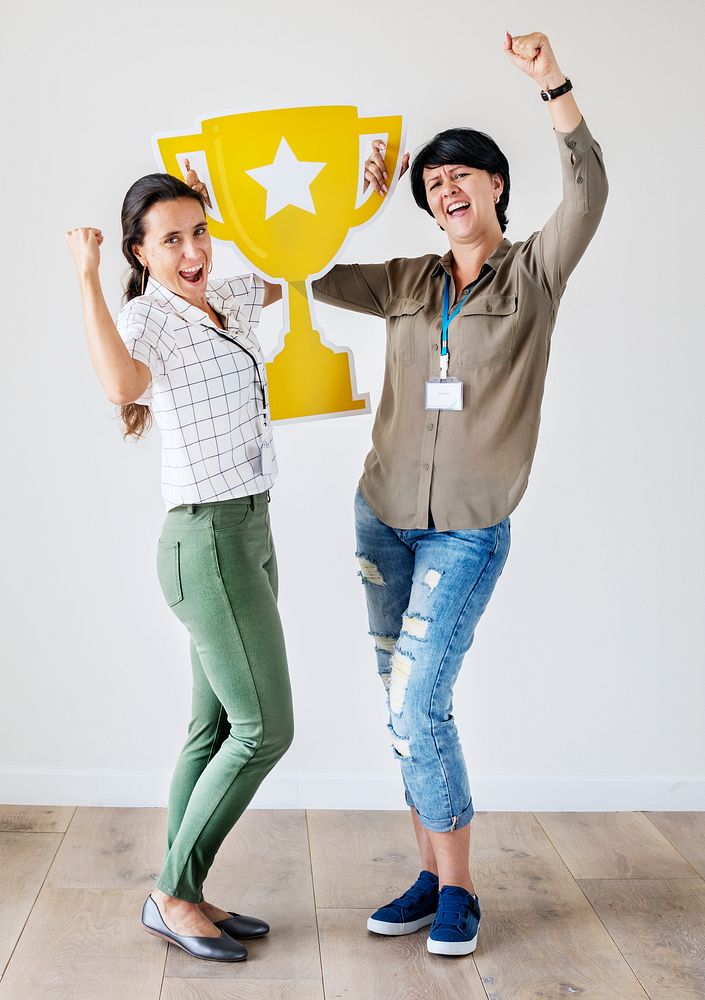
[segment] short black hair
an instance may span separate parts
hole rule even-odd
[[[506,230],[508,222],[506,214],[510,191],[509,165],[507,159],[493,139],[484,133],[470,128],[452,128],[439,133],[421,148],[414,158],[411,168],[411,185],[414,198],[418,206],[433,215],[428,203],[423,177],[423,172],[426,167],[434,167],[450,164],[461,164],[477,169],[485,170],[492,174],[499,174],[503,181],[503,191],[496,204],[496,212],[502,233]]]

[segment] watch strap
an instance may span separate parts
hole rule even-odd
[[[570,80],[567,77],[563,85],[547,91],[541,90],[540,94],[543,101],[548,101],[553,100],[567,93],[574,88]]]

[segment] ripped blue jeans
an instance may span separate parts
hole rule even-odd
[[[452,712],[452,691],[465,655],[473,641],[475,629],[504,566],[510,547],[509,518],[486,529],[441,532],[434,528],[406,530],[395,529],[378,520],[358,488],[355,499],[357,554],[366,595],[370,632],[375,641],[378,670],[387,692],[390,736],[394,754],[400,762],[407,803],[415,808],[424,827],[432,831],[449,831],[469,824],[474,812],[465,762]]]

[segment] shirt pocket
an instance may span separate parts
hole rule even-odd
[[[413,364],[415,356],[415,339],[418,324],[423,322],[421,311],[425,305],[423,301],[411,298],[399,298],[392,300],[387,310],[388,350],[388,355],[393,365],[405,366]]]
[[[513,352],[516,331],[517,309],[517,295],[482,295],[466,304],[458,317],[460,338],[459,363],[463,368],[477,368],[501,362],[511,357]]]

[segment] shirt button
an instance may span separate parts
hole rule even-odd
[[[577,184],[581,184],[583,183],[583,179],[580,175],[579,177],[577,177],[576,182]]]
[[[430,424],[427,425],[427,429],[430,431],[433,430],[434,426],[431,422]]]
[[[573,140],[570,140],[567,144],[570,149],[575,148],[576,144],[577,143]]]
[[[427,471],[429,470],[429,465],[430,464],[426,463],[424,465],[424,470]]]
[[[486,311],[490,313],[493,311],[492,308],[492,307],[489,303],[486,307]]]
[[[432,346],[432,350],[435,351],[439,350],[438,349],[438,344],[434,343]]]

